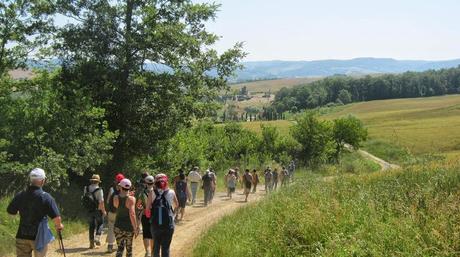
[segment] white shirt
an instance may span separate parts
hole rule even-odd
[[[201,178],[202,179],[200,174],[196,171],[192,170],[192,172],[191,170],[188,176],[189,181],[194,182],[201,182]]]
[[[95,193],[94,195],[96,199],[98,202],[102,202],[104,201],[103,192],[102,188],[96,192]],[[90,184],[88,187],[89,192],[93,192],[98,188],[100,188],[98,184]]]

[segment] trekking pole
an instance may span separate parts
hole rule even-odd
[[[60,250],[61,250],[64,256],[65,257],[66,257],[65,249],[64,247],[62,235],[61,231],[58,231],[59,243]]]

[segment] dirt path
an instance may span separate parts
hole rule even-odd
[[[171,246],[171,256],[176,257],[190,256],[195,244],[201,236],[209,227],[217,222],[224,216],[230,214],[239,208],[256,202],[264,196],[263,185],[258,187],[258,192],[249,196],[249,203],[244,203],[244,196],[241,189],[237,191],[232,200],[230,200],[226,197],[226,193],[217,193],[212,204],[207,207],[203,207],[203,201],[199,201],[195,206],[187,206],[184,220],[177,224]],[[109,254],[105,254],[106,246],[103,244],[100,248],[92,250],[88,249],[88,237],[87,233],[82,233],[63,240],[66,251],[66,256],[70,257],[83,256],[115,256],[115,253]],[[135,240],[133,248],[135,257],[144,257],[145,252],[143,245],[142,236],[141,235]],[[48,257],[63,257],[62,253],[60,253],[57,240],[50,245]],[[102,242],[105,242],[105,235],[103,235]]]
[[[402,168],[398,165],[394,164],[392,164],[384,160],[373,155],[366,151],[360,149],[356,151],[364,157],[373,161],[381,166],[381,171],[385,171],[393,169],[397,169]],[[353,147],[351,145],[347,144],[345,144],[345,148],[351,151],[354,151]]]

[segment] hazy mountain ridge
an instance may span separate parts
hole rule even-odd
[[[397,60],[389,58],[357,58],[348,60],[328,60],[306,61],[258,61],[244,62],[244,69],[238,71],[235,79],[239,81],[248,80],[253,80],[265,78],[286,78],[316,76],[329,76],[339,74],[349,75],[358,74],[389,73],[399,73],[409,71],[423,71],[431,69],[451,68],[460,65],[460,59],[440,61],[408,60]]]

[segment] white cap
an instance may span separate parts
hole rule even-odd
[[[154,177],[150,175],[148,176],[143,180],[147,183],[154,183]]]
[[[131,188],[132,184],[130,180],[125,178],[126,179],[122,179],[118,185],[122,187],[122,188],[129,189]]]
[[[38,180],[42,180],[46,179],[45,171],[43,169],[39,168],[35,168],[30,172],[29,177],[31,181]]]

